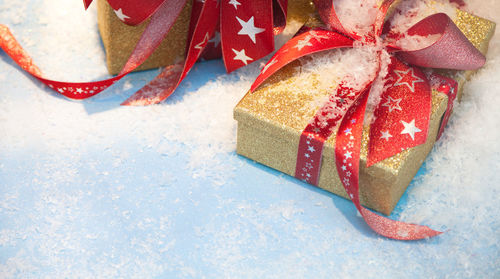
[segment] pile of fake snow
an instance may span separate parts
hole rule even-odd
[[[456,109],[447,131],[427,162],[427,173],[418,179],[393,217],[450,231],[437,239],[415,243],[402,243],[379,238],[369,232],[350,205],[339,198],[299,186],[295,180],[279,176],[265,168],[257,168],[234,156],[236,123],[232,119],[232,110],[258,73],[257,64],[228,76],[221,77],[183,95],[179,92],[167,103],[146,108],[121,108],[117,104],[155,74],[151,72],[132,75],[112,89],[88,101],[74,102],[55,97],[18,72],[4,55],[0,53],[0,135],[0,278],[29,277],[56,278],[79,276],[83,278],[205,277],[262,278],[328,278],[335,274],[342,278],[379,277],[448,277],[491,278],[499,275],[500,225],[498,174],[500,152],[499,101],[500,45],[495,37],[490,45],[487,66],[467,84],[464,100]],[[0,18],[8,20],[15,33],[47,76],[69,80],[106,76],[102,49],[96,36],[95,13],[91,11],[84,16],[80,1],[44,1],[0,4]],[[468,8],[479,15],[500,22],[498,1],[470,1]],[[252,183],[245,182],[243,172],[255,173]],[[185,157],[184,164],[170,165],[176,156]],[[152,171],[144,170],[139,164],[151,164]],[[81,67],[67,67],[66,61],[73,61]],[[244,187],[253,188],[266,194],[258,195]],[[78,38],[67,37],[73,31]]]

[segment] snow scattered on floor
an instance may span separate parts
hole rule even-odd
[[[453,277],[488,278],[500,274],[500,197],[498,188],[500,163],[500,118],[499,103],[500,45],[495,38],[491,44],[486,67],[468,83],[462,104],[458,107],[441,142],[437,145],[426,164],[427,171],[411,187],[405,202],[396,209],[395,215],[398,219],[430,225],[437,229],[449,230],[440,238],[413,243],[396,242],[377,237],[367,228],[350,203],[310,187],[235,155],[236,124],[232,118],[232,110],[258,73],[258,63],[229,75],[223,75],[221,62],[209,62],[197,66],[181,89],[166,103],[145,108],[119,107],[119,103],[154,76],[157,71],[133,74],[103,94],[83,102],[69,101],[47,91],[32,79],[20,73],[3,53],[0,57],[0,278],[58,278],[79,276],[83,278],[103,277],[146,278],[150,277],[189,278],[218,277],[247,278],[368,277],[372,274],[384,277]],[[33,1],[0,3],[0,20],[8,24],[47,76],[67,80],[85,80],[105,78],[104,54],[97,34],[95,10],[84,12],[81,2],[59,0]],[[469,1],[469,9],[482,16],[500,22],[498,1]],[[205,71],[214,71],[208,81]]]

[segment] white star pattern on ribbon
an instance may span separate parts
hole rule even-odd
[[[204,46],[205,46],[209,39],[209,33],[207,32],[204,37],[202,41],[196,45],[195,46],[194,48],[200,50],[202,50]]]
[[[324,36],[320,35],[315,31],[313,31],[315,30],[311,31],[308,33],[312,36],[310,37],[313,38],[317,40],[317,42],[321,42],[323,38],[324,39],[328,39],[329,38],[328,36]]]
[[[401,134],[408,134],[414,141],[415,133],[420,132],[421,132],[421,130],[415,126],[415,119],[414,119],[408,123],[404,121],[401,121],[401,122],[404,126],[404,128]]]
[[[241,3],[240,3],[236,0],[229,0],[228,4],[231,5],[233,5],[236,10],[238,9],[238,5],[241,5]]]
[[[311,36],[307,36],[303,39],[299,40],[295,46],[294,47],[298,49],[300,51],[306,46],[312,46],[311,41],[310,43]]]
[[[276,58],[274,58],[265,65],[262,70],[262,73],[264,73],[273,65],[278,62]]]
[[[121,21],[125,21],[125,20],[130,18],[130,17],[124,14],[121,8],[117,9],[119,10],[114,10],[114,11],[116,15]]]
[[[221,40],[220,37],[220,33],[216,31],[214,34],[214,36],[207,42],[212,43],[214,44],[214,48],[215,48],[219,45]]]
[[[238,51],[234,49],[231,50],[234,52],[235,56],[233,59],[235,60],[239,60],[243,62],[246,66],[248,63],[248,61],[254,60],[253,59],[247,56],[245,52],[245,49]]]
[[[402,98],[396,99],[394,99],[390,96],[389,96],[386,103],[382,104],[382,106],[387,107],[388,107],[390,113],[391,112],[394,110],[398,110],[402,111],[402,108],[400,107],[400,103],[402,100]]]
[[[352,158],[352,153],[353,152],[349,151],[344,154],[346,160],[347,159]]]
[[[263,28],[259,28],[255,26],[254,22],[254,18],[253,16],[247,21],[245,21],[236,16],[236,18],[240,24],[242,28],[238,33],[238,35],[247,35],[251,39],[254,44],[256,44],[256,39],[255,35],[263,32],[266,30]]]
[[[387,131],[381,131],[381,135],[382,134],[380,138],[383,139],[387,140],[385,141],[389,141],[389,139],[393,136],[389,133],[388,129]]]
[[[313,146],[308,146],[308,151],[313,152],[315,152],[316,151]]]
[[[416,76],[415,76],[413,68],[410,68],[406,71],[394,70],[394,73],[398,76],[398,80],[395,82],[393,86],[399,86],[406,85],[414,94],[415,90],[415,83],[423,82],[425,81],[420,78]],[[406,78],[411,80],[410,82],[406,81],[402,81]]]

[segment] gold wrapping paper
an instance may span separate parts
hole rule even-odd
[[[129,57],[147,25],[149,20],[137,26],[129,26],[120,21],[106,0],[98,0],[98,25],[101,36],[106,52],[107,65],[109,73],[114,75],[119,73]],[[183,58],[185,54],[191,11],[191,1],[187,1],[187,5],[183,10],[169,33],[159,47],[136,71],[144,70],[161,67],[173,64]],[[310,0],[293,0],[288,2],[288,21],[306,22],[310,14],[314,12],[314,6]]]
[[[317,96],[311,96],[310,92],[318,92],[314,88],[318,78],[313,73],[306,79],[311,82],[297,84],[297,79],[295,73],[300,73],[303,60],[298,60],[288,65],[275,74],[255,92],[247,94],[234,109],[234,117],[238,122],[237,153],[285,173],[293,176],[295,172],[296,160],[299,139],[303,130],[319,108],[309,105]],[[364,130],[360,170],[360,198],[363,205],[388,215],[390,214],[432,148],[439,130],[441,119],[446,109],[448,100],[445,94],[434,91],[432,102],[432,114],[427,142],[422,145],[409,149],[367,168],[366,162],[368,135],[368,126]],[[495,26],[493,22],[459,11],[456,21],[459,27],[477,48],[486,53],[489,40],[493,34]],[[334,155],[335,138],[333,135],[325,144],[319,183],[319,187],[346,198],[347,196],[336,171]],[[469,78],[473,71],[443,71],[443,73],[457,80],[462,91],[465,79]],[[325,91],[320,93],[326,96],[331,92]],[[296,93],[296,87],[300,87],[300,94]]]

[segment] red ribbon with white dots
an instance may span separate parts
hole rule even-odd
[[[231,72],[261,58],[274,50],[274,35],[282,31],[286,22],[287,0],[255,0],[251,1],[231,0],[220,2],[216,0],[150,0],[146,1],[138,0],[107,0],[119,19],[130,25],[137,25],[150,18],[151,19],[130,57],[118,76],[105,80],[93,82],[64,82],[46,79],[6,26],[0,24],[0,46],[20,67],[58,93],[73,99],[84,99],[94,96],[109,87],[142,64],[156,49],[165,37],[181,12],[187,1],[193,1],[193,5],[187,51],[185,59],[178,63],[166,67],[160,75],[125,101],[122,105],[146,105],[159,103],[169,97],[175,90],[188,73],[207,47],[216,49],[215,57],[221,56],[216,47],[221,47],[222,55],[227,71]],[[84,0],[85,9],[91,4],[93,0]],[[220,26],[220,32],[216,32],[218,26]]]
[[[406,36],[420,35],[418,36],[438,35],[438,39],[425,48],[410,51],[397,46],[397,40],[404,38],[404,34],[398,34],[383,30],[384,22],[388,8],[393,4],[394,0],[386,0],[382,2],[371,31],[367,34],[359,34],[344,28],[335,11],[334,0],[317,0],[315,3],[324,22],[328,25],[328,29],[306,29],[288,42],[276,53],[263,69],[250,89],[253,91],[274,73],[292,61],[304,56],[321,51],[342,48],[351,48],[357,45],[383,47],[390,57],[386,75],[381,73],[382,50],[377,52],[379,58],[378,73],[374,79],[367,82],[362,90],[354,90],[341,83],[305,128],[300,138],[298,150],[295,177],[314,185],[318,184],[324,143],[336,130],[335,158],[338,174],[346,192],[366,222],[375,232],[386,237],[401,240],[414,240],[436,236],[442,233],[424,226],[395,221],[374,213],[361,206],[359,198],[359,167],[361,144],[366,109],[371,90],[377,80],[382,80],[384,84],[380,101],[373,113],[374,119],[370,125],[367,165],[370,166],[403,150],[425,143],[427,139],[431,112],[431,87],[447,94],[449,99],[447,112],[443,118],[439,137],[448,120],[456,94],[457,83],[450,79],[434,74],[427,77],[419,67],[471,70],[481,67],[485,62],[485,58],[466,38],[446,14],[434,14],[422,20],[406,31]]]

